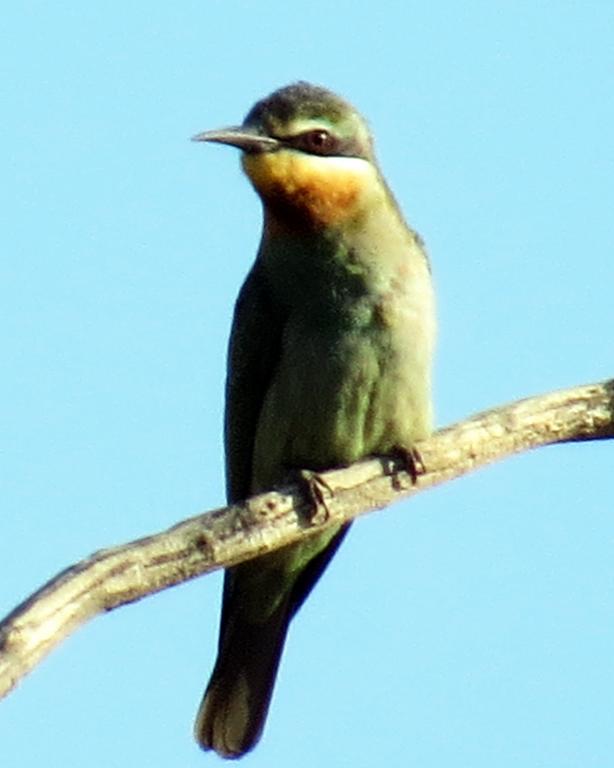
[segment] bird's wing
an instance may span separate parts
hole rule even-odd
[[[263,402],[280,355],[284,319],[276,309],[271,297],[261,263],[257,259],[240,292],[236,303],[229,347],[226,389],[225,436],[227,495],[229,502],[234,502],[250,496],[253,453],[256,430]]]

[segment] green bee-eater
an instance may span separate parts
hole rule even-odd
[[[242,166],[263,203],[263,232],[257,258],[238,296],[229,348],[225,429],[228,501],[235,502],[284,482],[292,469],[321,470],[353,462],[370,454],[407,450],[432,430],[431,365],[435,331],[434,299],[428,261],[419,236],[408,227],[378,168],[368,127],[354,107],[326,89],[301,82],[282,88],[253,106],[241,126],[202,133],[194,139],[233,145],[242,151]],[[200,745],[225,757],[239,757],[254,746],[262,732],[290,620],[306,598],[347,532],[347,526],[329,529],[309,539],[226,570],[218,658],[198,714],[195,730]]]

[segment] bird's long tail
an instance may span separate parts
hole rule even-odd
[[[226,758],[237,758],[253,748],[261,736],[268,710],[290,619],[288,601],[284,600],[263,623],[248,623],[237,611],[222,629],[218,656],[211,678],[198,712],[195,725],[195,737],[203,749],[211,749]]]

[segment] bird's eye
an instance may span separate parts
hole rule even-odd
[[[330,155],[335,153],[338,145],[337,139],[327,131],[323,129],[314,129],[301,134],[296,137],[296,144],[297,148],[309,153],[321,155]]]

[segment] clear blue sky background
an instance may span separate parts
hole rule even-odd
[[[374,127],[381,165],[412,225],[424,236],[431,253],[438,290],[440,323],[435,393],[439,426],[517,397],[614,376],[614,6],[609,2],[346,2],[179,2],[171,3],[10,3],[4,8],[1,34],[0,423],[0,611],[2,615],[60,569],[92,552],[163,528],[223,502],[221,430],[225,350],[234,298],[255,254],[260,228],[260,207],[230,149],[190,144],[194,132],[239,121],[256,99],[298,77],[329,86],[355,102]],[[360,521],[292,628],[264,738],[245,766],[413,766],[430,767],[611,766],[614,752],[614,446],[603,443],[552,448],[517,458]],[[0,705],[0,761],[3,766],[206,767],[220,762],[199,752],[191,738],[193,716],[214,660],[221,580],[217,574],[99,618],[65,642]]]

